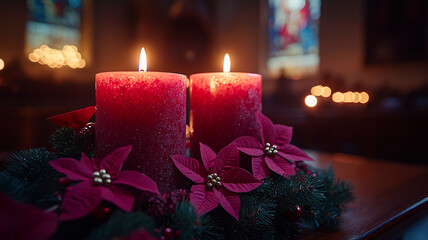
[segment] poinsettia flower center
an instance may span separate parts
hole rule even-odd
[[[108,186],[111,182],[111,176],[107,173],[105,169],[100,169],[102,170],[96,171],[93,174],[94,177],[93,182],[96,185],[101,185]]]
[[[216,188],[221,186],[222,185],[220,180],[222,179],[216,174],[218,173],[212,173],[207,176],[207,187],[210,188],[216,187]]]
[[[278,153],[277,146],[275,145],[271,145],[270,143],[266,143],[265,146],[264,150],[265,154],[271,157],[277,156],[275,155]]]

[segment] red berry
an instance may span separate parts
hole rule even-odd
[[[174,233],[174,237],[177,238],[179,238],[181,236],[181,232],[178,230],[177,229]]]
[[[58,180],[59,184],[64,185],[62,186],[67,186],[69,185],[71,181],[70,179],[66,177],[63,177]]]
[[[199,227],[201,226],[201,224],[200,220],[196,220],[194,226]]]
[[[302,216],[302,211],[300,207],[301,206],[296,205],[296,208],[289,212],[288,217],[289,215],[289,217],[292,221],[296,221],[300,220],[300,219]]]
[[[89,214],[90,219],[91,219],[97,222],[101,222],[105,221],[110,217],[111,213],[111,207],[113,206],[111,203],[103,201]]]
[[[171,211],[175,210],[175,208],[174,204],[170,203],[168,206],[169,210]]]
[[[95,135],[95,123],[91,122],[88,123],[81,129],[79,133],[82,135],[86,135],[93,136]]]
[[[172,239],[173,239],[173,233],[171,228],[168,227],[164,229],[163,236],[165,236],[165,238],[169,240]]]

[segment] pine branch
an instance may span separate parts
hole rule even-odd
[[[259,238],[266,239],[273,239],[275,234],[275,230],[273,226],[273,222],[275,215],[275,211],[276,205],[273,199],[270,199],[266,197],[250,193],[245,194],[241,194],[240,197],[241,201],[240,214],[240,220],[237,224],[235,220],[233,235],[231,239],[255,239]]]
[[[25,150],[13,154],[7,159],[6,163],[7,165],[5,170],[11,175],[20,179],[24,183],[32,183],[42,177],[50,178],[58,175],[57,171],[52,168],[49,164],[49,160],[50,161],[57,158],[55,154],[46,150],[45,148]]]
[[[0,175],[0,190],[16,200],[22,202],[31,203],[43,208],[47,208],[59,203],[59,201],[55,193],[62,188],[58,183],[58,180],[62,175],[52,168],[49,164],[49,162],[57,157],[54,153],[47,151],[43,148],[20,151],[20,152],[10,155],[6,162],[7,165],[5,170]]]
[[[93,144],[88,136],[77,133],[74,129],[70,128],[59,128],[51,135],[48,142],[53,148],[59,157],[68,157],[73,158],[80,159],[82,152],[91,157],[95,156],[93,149]]]
[[[326,199],[326,191],[324,182],[320,178],[314,177],[310,175],[306,175],[302,173],[297,173],[289,178],[281,177],[277,175],[272,177],[274,181],[273,197],[277,202],[278,206],[277,209],[277,213],[285,213],[294,209],[298,204],[302,209],[314,207],[319,207],[323,205]]]
[[[354,200],[354,196],[351,191],[353,187],[349,182],[343,181],[334,177],[334,173],[333,169],[329,166],[326,170],[315,170],[316,178],[320,179],[325,185],[325,194],[326,198],[324,202],[321,206],[316,206],[311,208],[311,211],[306,211],[304,215],[304,219],[307,226],[311,229],[322,228],[333,229],[333,230],[337,229],[341,221],[340,217],[344,208],[344,204],[348,203]]]
[[[94,240],[103,240],[108,239],[119,238],[130,234],[138,229],[146,229],[149,233],[154,234],[155,230],[155,223],[153,219],[149,216],[141,212],[133,212],[125,213],[117,209],[110,217],[108,221],[104,224],[94,229],[90,235],[87,239]]]
[[[353,187],[351,183],[347,181],[345,181],[338,179],[333,179],[332,184],[331,191],[329,191],[329,200],[333,201],[334,204],[342,206],[355,200],[355,196],[352,192]]]
[[[6,172],[1,172],[0,175],[0,192],[1,192],[7,195],[13,199],[19,202],[29,202],[29,198],[28,191],[29,185],[22,183],[21,180],[13,176]]]
[[[175,212],[171,217],[171,228],[181,231],[180,239],[186,240],[187,239],[196,239],[209,240],[222,239],[222,229],[218,223],[212,220],[212,218],[207,215],[204,215],[199,218],[197,216],[192,205],[186,201],[182,201],[177,204]]]
[[[53,184],[50,180],[44,179],[38,179],[31,183],[23,183],[20,179],[10,175],[8,172],[5,171],[0,173],[0,192],[4,193],[13,199],[19,202],[29,203],[42,208],[46,209],[55,205],[59,204],[60,200],[58,198],[55,193],[59,190],[60,186]]]

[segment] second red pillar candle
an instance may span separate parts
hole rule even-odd
[[[204,73],[191,75],[190,98],[191,153],[195,157],[199,157],[199,141],[211,147],[214,151],[218,152],[221,148],[232,142],[236,138],[242,136],[257,136],[258,130],[255,113],[262,110],[262,92],[261,75],[252,73],[220,72],[218,73]]]

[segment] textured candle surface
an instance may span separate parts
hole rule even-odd
[[[96,74],[96,104],[97,108],[96,119],[96,150],[97,158],[103,158],[117,148],[128,145],[132,145],[133,149],[124,164],[124,170],[135,170],[147,174],[157,183],[161,192],[169,191],[184,187],[184,177],[175,167],[169,155],[185,155],[186,100],[186,76],[178,74],[153,72],[107,72]]]
[[[199,141],[209,146],[217,152],[236,138],[240,136],[257,136],[258,130],[255,113],[262,110],[261,75],[248,73],[201,73],[190,76],[191,83],[190,98],[191,109],[190,114],[191,142],[191,154],[197,158],[199,150]]]

